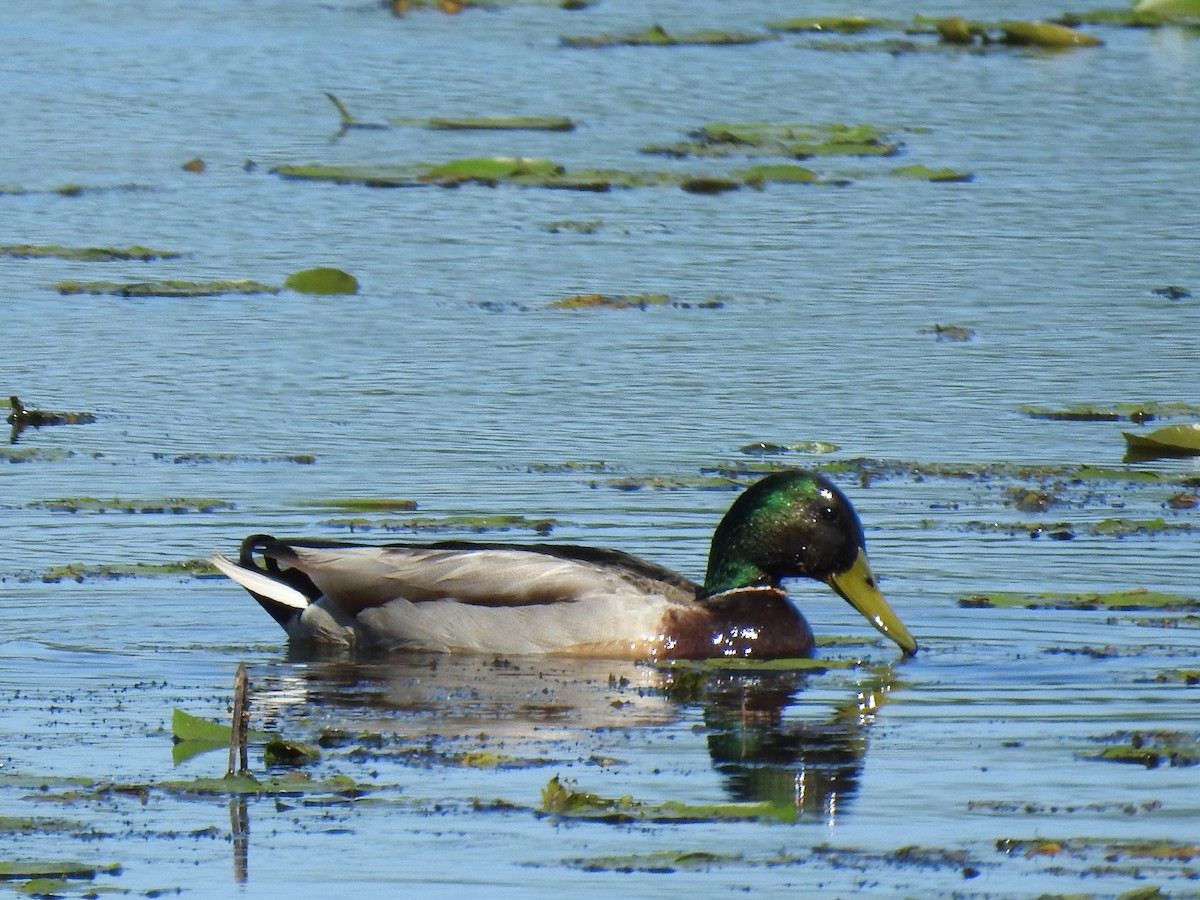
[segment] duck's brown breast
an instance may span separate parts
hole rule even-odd
[[[814,646],[813,634],[806,620],[787,599],[783,591],[771,588],[752,588],[723,595],[717,600],[686,609],[674,608],[665,613],[662,622],[661,637],[655,643],[655,657],[666,659],[750,658],[763,659],[811,657]]]

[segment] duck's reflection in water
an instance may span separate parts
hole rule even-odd
[[[721,773],[730,798],[737,801],[762,801],[793,806],[805,817],[821,818],[832,824],[857,792],[868,743],[868,732],[877,708],[890,692],[890,670],[872,672],[866,685],[860,684],[835,701],[832,708],[821,703],[812,714],[804,714],[803,694],[809,677],[799,673],[755,675],[747,672],[714,676],[703,700],[703,718],[708,731],[708,749],[715,769]]]
[[[353,734],[371,732],[402,743],[423,740],[466,741],[519,757],[560,759],[565,741],[575,755],[583,744],[593,743],[598,753],[613,753],[611,735],[645,729],[649,751],[656,743],[652,729],[670,726],[701,714],[711,766],[720,774],[727,800],[763,802],[794,807],[803,818],[834,821],[857,792],[876,708],[887,698],[892,678],[890,668],[821,674],[811,670],[667,668],[617,661],[537,657],[503,658],[394,654],[386,657],[305,659],[261,674],[255,686],[256,715],[270,720],[291,718],[290,709],[303,705],[305,717]]]

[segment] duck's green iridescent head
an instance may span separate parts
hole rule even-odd
[[[778,586],[783,577],[810,577],[826,583],[911,656],[918,645],[879,592],[869,566],[861,524],[849,500],[824,476],[800,470],[788,470],[767,476],[750,487],[736,500],[714,533],[703,593],[705,597],[748,586]]]

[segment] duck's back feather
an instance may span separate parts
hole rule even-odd
[[[311,582],[310,597],[324,596],[352,616],[401,598],[417,604],[448,599],[472,606],[515,607],[571,602],[600,595],[642,595],[660,597],[672,603],[691,604],[700,590],[696,584],[673,571],[620,551],[567,545],[446,542],[431,544],[393,544],[376,546],[316,541],[281,541],[261,534],[247,539],[243,547],[242,565],[251,564],[255,551],[268,559],[268,574],[296,577],[278,563],[299,571]]]

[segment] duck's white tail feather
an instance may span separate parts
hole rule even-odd
[[[277,580],[258,570],[244,567],[233,562],[221,554],[216,554],[208,560],[224,574],[256,595],[260,595],[279,604],[303,612],[310,604],[309,599],[300,591],[281,581]]]

